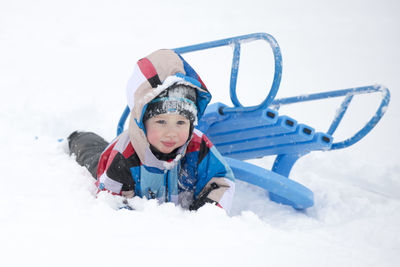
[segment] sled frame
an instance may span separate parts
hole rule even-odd
[[[373,85],[298,96],[274,99],[278,91],[282,75],[282,58],[280,48],[276,40],[270,35],[266,33],[254,33],[245,35],[192,45],[173,49],[177,54],[182,54],[224,46],[229,46],[233,47],[230,83],[230,98],[233,106],[231,107],[225,105],[214,112],[213,117],[220,117],[232,115],[240,116],[270,109],[278,111],[282,105],[340,97],[344,98],[326,134],[332,137],[343,118],[354,96],[363,94],[380,93],[382,98],[380,105],[370,120],[358,131],[352,136],[342,141],[331,143],[322,150],[326,151],[346,148],[358,142],[372,130],[383,116],[388,106],[390,99],[390,92],[386,87],[379,85]],[[278,145],[274,151],[276,158],[271,170],[267,170],[244,161],[232,158],[226,157],[227,162],[231,166],[236,178],[255,185],[267,190],[272,201],[288,205],[300,210],[313,206],[314,202],[312,191],[300,184],[288,178],[291,170],[296,161],[313,150],[311,146],[303,150],[295,150],[295,142],[292,150],[290,145],[286,146],[284,152],[280,153]],[[242,44],[259,40],[265,40],[273,50],[275,68],[273,82],[270,90],[266,97],[259,105],[251,106],[243,106],[238,99],[236,89]],[[129,107],[126,107],[118,123],[117,130],[117,135],[121,134],[126,120],[130,112]],[[263,157],[269,154],[259,154],[253,158]],[[321,150],[320,146],[315,150]]]

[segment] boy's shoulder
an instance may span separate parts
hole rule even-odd
[[[128,158],[132,156],[135,152],[130,140],[128,131],[125,131],[122,133],[110,143],[109,147],[111,148],[113,152],[109,151],[112,153],[118,153],[122,154],[125,158]]]
[[[212,143],[204,133],[197,129],[194,129],[192,138],[188,145],[187,152],[188,153],[198,151],[205,148],[210,149],[213,145]]]

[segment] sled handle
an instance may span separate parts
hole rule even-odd
[[[257,110],[258,109],[265,109],[271,104],[275,97],[279,88],[282,75],[282,58],[280,48],[274,37],[266,33],[254,33],[250,34],[203,43],[172,49],[177,53],[182,54],[201,50],[225,46],[233,46],[234,49],[231,69],[230,86],[230,97],[234,107],[224,107],[221,111],[223,114]],[[237,79],[238,75],[240,56],[241,44],[247,42],[255,41],[257,40],[264,40],[269,43],[273,52],[275,64],[275,69],[273,82],[270,90],[267,96],[259,105],[246,107],[242,105],[238,99],[236,92]]]
[[[291,104],[308,101],[318,100],[335,97],[345,97],[334,118],[327,132],[328,135],[333,135],[347,110],[348,107],[355,95],[373,93],[380,92],[382,96],[382,100],[377,110],[370,120],[356,133],[351,137],[345,140],[338,142],[332,144],[330,150],[340,149],[348,147],[358,142],[372,130],[383,116],[386,111],[390,101],[390,92],[386,87],[379,85],[372,85],[370,86],[366,86],[326,92],[285,98],[274,100],[271,104],[271,108],[278,109],[282,105]]]
[[[234,107],[224,107],[220,112],[224,114],[231,113],[250,111],[267,108],[273,101],[278,91],[280,85],[282,74],[282,58],[280,48],[274,37],[266,33],[254,33],[252,34],[244,35],[240,36],[192,45],[182,47],[173,49],[176,53],[181,54],[197,51],[213,48],[224,46],[233,46],[234,49],[231,69],[230,88],[230,97]],[[239,66],[241,45],[242,43],[251,42],[257,40],[265,40],[271,47],[273,52],[275,64],[275,69],[273,82],[270,90],[267,96],[259,105],[246,107],[241,104],[237,96],[236,89]],[[126,107],[122,114],[117,127],[117,136],[123,131],[125,122],[130,112],[128,107]]]
[[[124,110],[121,116],[117,126],[117,136],[118,136],[123,132],[125,123],[130,113],[130,109],[128,105],[127,105]]]

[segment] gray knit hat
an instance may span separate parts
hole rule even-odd
[[[196,89],[186,85],[180,84],[174,84],[162,92],[154,99],[148,104],[145,112],[142,119],[143,122],[153,117],[158,115],[167,113],[178,114],[183,116],[187,118],[192,124],[196,121],[197,117],[196,94]]]

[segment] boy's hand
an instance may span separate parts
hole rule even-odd
[[[190,211],[195,210],[197,210],[203,206],[207,203],[211,203],[212,204],[218,205],[219,204],[215,201],[208,198],[200,198],[196,200],[189,206],[189,209]]]
[[[211,183],[210,188],[209,188],[195,200],[194,201],[189,207],[189,210],[197,210],[201,207],[205,205],[207,203],[215,204],[215,205],[219,206],[217,202],[209,198],[208,197],[209,194],[214,190],[219,188],[219,185],[215,183]]]

